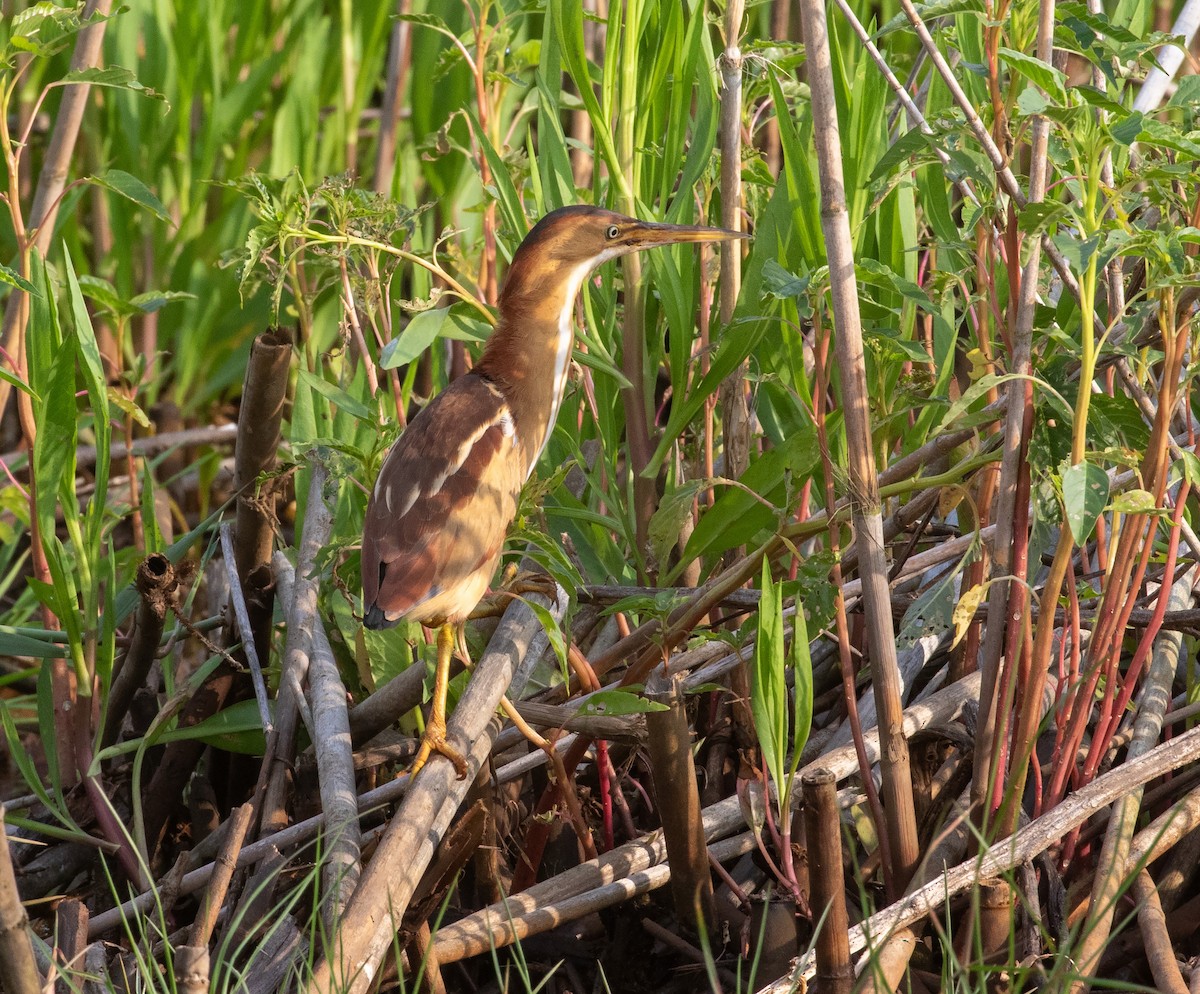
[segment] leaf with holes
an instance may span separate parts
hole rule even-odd
[[[1165,509],[1159,508],[1153,494],[1143,489],[1130,489],[1116,496],[1110,505],[1110,509],[1120,514],[1146,514],[1165,513]]]
[[[1083,462],[1069,467],[1062,475],[1062,489],[1067,521],[1076,545],[1083,545],[1091,533],[1099,516],[1108,502],[1109,492],[1109,479],[1102,468]]]

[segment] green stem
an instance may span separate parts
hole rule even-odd
[[[379,241],[346,234],[332,234],[309,228],[302,229],[290,228],[283,229],[282,236],[303,238],[310,242],[327,245],[341,245],[366,248],[381,252],[423,268],[445,282],[457,296],[476,309],[489,325],[495,325],[496,318],[484,303],[438,265],[413,253]]]

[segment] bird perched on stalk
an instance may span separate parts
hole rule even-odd
[[[521,490],[546,445],[563,398],[572,352],[574,303],[586,277],[603,262],[636,251],[678,242],[711,242],[743,237],[740,233],[717,228],[648,223],[595,207],[571,206],[548,213],[526,236],[513,258],[500,295],[497,323],[475,368],[442,391],[411,422],[386,455],[367,508],[361,556],[365,625],[380,629],[406,619],[438,628],[438,654],[432,712],[412,773],[420,769],[434,750],[452,760],[461,779],[466,773],[465,759],[446,740],[446,694],[456,634],[484,595],[496,569]]]

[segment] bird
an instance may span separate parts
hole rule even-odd
[[[451,658],[464,623],[488,590],[503,550],[506,533],[516,514],[520,493],[548,442],[565,393],[574,341],[573,315],[576,298],[590,273],[609,259],[657,246],[681,242],[715,242],[745,237],[743,233],[719,228],[646,222],[594,206],[572,205],[549,212],[527,233],[511,260],[499,298],[496,324],[474,369],[452,381],[412,419],[384,457],[365,514],[361,558],[364,625],[377,630],[407,619],[437,629],[437,663],[431,713],[418,754],[408,772],[413,777],[435,752],[451,760],[460,779],[466,776],[467,762],[446,739],[446,702]]]

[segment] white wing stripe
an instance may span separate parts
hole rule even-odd
[[[382,496],[388,511],[398,517],[402,517],[409,513],[418,500],[431,498],[437,495],[448,480],[460,471],[474,447],[488,431],[498,426],[505,437],[513,439],[513,444],[517,443],[515,423],[512,414],[499,391],[493,384],[486,384],[501,401],[497,416],[482,426],[459,446],[452,463],[444,471],[433,477],[424,486],[418,481],[413,481],[404,486],[399,509],[392,508],[394,497],[390,483],[385,489]],[[380,473],[380,481],[385,477],[390,454]],[[379,499],[379,484],[377,480],[375,497]]]

